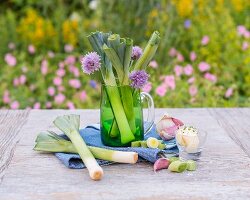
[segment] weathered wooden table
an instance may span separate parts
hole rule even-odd
[[[81,115],[82,126],[92,123],[98,122],[99,114],[98,110],[78,110],[74,111],[62,110],[0,111],[0,200],[33,199],[59,200],[96,199],[151,199],[225,199],[250,199],[250,108],[244,108],[240,109],[156,109],[156,121],[166,112],[181,119],[188,124],[192,124],[199,127],[207,129],[208,133],[208,137],[205,149],[201,160],[198,164],[198,170],[192,173],[188,172],[179,174],[171,173],[166,170],[162,170],[155,174],[152,169],[152,164],[145,162],[133,165],[125,164],[117,164],[103,167],[105,173],[104,177],[101,181],[97,182],[90,180],[86,169],[78,170],[68,169],[56,158],[51,154],[44,154],[36,152],[32,150],[36,136],[39,131],[50,129],[56,130],[52,123],[56,116],[71,113],[77,113]]]

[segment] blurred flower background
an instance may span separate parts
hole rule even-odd
[[[150,73],[149,81],[143,89],[153,96],[157,107],[219,107],[250,106],[250,0],[244,0],[151,0],[61,0],[47,1],[25,0],[8,0],[0,2],[0,109],[20,109],[83,108],[99,108],[100,86],[97,77],[89,77],[82,72],[80,60],[81,56],[91,50],[86,37],[89,33],[96,30],[111,31],[134,39],[134,44],[143,48],[151,33],[155,30],[160,30],[162,40],[156,56],[150,64],[148,72]]]

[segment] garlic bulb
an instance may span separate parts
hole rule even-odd
[[[183,125],[184,125],[183,122],[175,118],[171,117],[167,115],[164,115],[162,118],[156,125],[157,132],[162,139],[165,140],[169,140],[174,138],[175,137],[175,133],[178,128]]]

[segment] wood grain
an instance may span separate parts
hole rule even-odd
[[[209,109],[210,114],[217,120],[219,124],[235,142],[237,144],[242,148],[242,150],[246,152],[249,157],[250,157],[250,108],[245,108],[237,109],[233,108],[230,108],[226,109]]]
[[[52,130],[56,130],[52,123],[53,119],[58,115],[74,113],[80,114],[82,127],[90,123],[94,123],[98,122],[99,114],[99,110],[82,110],[70,111],[66,110],[36,111],[31,111],[27,122],[22,128],[19,134],[23,135],[15,148],[15,152],[0,186],[0,199],[3,200],[35,199],[58,200],[70,199],[74,200],[83,199],[91,200],[112,199],[123,199],[127,200],[132,199],[146,200],[171,199],[190,199],[194,200],[211,199],[250,199],[249,189],[250,187],[250,159],[246,153],[228,134],[224,128],[217,120],[219,110],[209,109],[156,109],[156,120],[160,119],[165,112],[183,120],[186,124],[192,124],[208,131],[208,136],[206,146],[201,159],[198,163],[198,170],[194,172],[187,172],[179,174],[169,172],[165,170],[154,173],[152,168],[152,164],[145,162],[133,165],[117,164],[103,167],[104,171],[104,178],[98,182],[91,181],[86,170],[74,170],[64,167],[53,155],[37,153],[32,150],[35,138],[39,131],[48,129]],[[246,111],[235,109],[235,113],[245,112],[246,117],[249,117]],[[236,130],[233,134],[242,134]],[[224,123],[232,123],[228,117],[229,122],[225,121]]]
[[[2,110],[4,111],[0,111],[0,185],[5,170],[8,166],[13,156],[16,145],[20,138],[20,133],[19,135],[20,130],[26,121],[28,116],[29,111],[14,111]]]

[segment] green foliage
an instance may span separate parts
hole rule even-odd
[[[53,108],[67,108],[69,102],[78,108],[95,108],[99,107],[100,89],[100,84],[96,84],[95,88],[91,87],[89,83],[90,79],[81,72],[79,59],[82,54],[88,52],[91,48],[86,36],[95,30],[111,31],[125,37],[133,38],[135,44],[144,48],[149,37],[154,30],[159,30],[161,37],[161,42],[154,59],[158,62],[158,67],[148,70],[152,87],[150,92],[153,96],[157,107],[193,107],[210,106],[215,107],[250,106],[250,38],[237,34],[237,26],[242,25],[250,32],[250,2],[246,0],[215,0],[211,1],[193,0],[78,0],[71,1],[67,0],[46,1],[24,0],[9,0],[1,3],[0,12],[0,107],[10,108],[13,102],[18,101],[21,108],[32,107],[39,102],[42,108],[46,107],[46,102],[51,102]],[[66,74],[63,78],[62,88],[53,85],[53,81],[59,68],[59,63],[64,63]],[[216,76],[217,80],[213,82],[204,78],[206,72],[201,72],[198,67],[201,62],[207,62],[210,66],[209,73]],[[190,64],[193,69],[192,75],[176,75],[174,69],[178,65],[183,68]],[[55,95],[61,94],[65,95],[65,100],[61,104],[55,103],[54,96],[49,96],[47,91],[50,86],[55,88]],[[75,76],[66,60],[71,55],[75,56],[76,60],[72,65],[80,71],[80,76]],[[6,61],[6,55],[9,53],[15,57],[17,63],[12,68]],[[48,62],[48,72],[45,76],[41,74],[41,64],[44,59]],[[81,80],[81,87],[76,89],[68,84],[71,79]],[[15,86],[12,83],[22,75],[26,76],[26,83]],[[175,87],[171,88],[166,80],[166,76],[174,76]],[[33,45],[37,51],[33,54],[28,53],[28,45]],[[65,45],[70,45],[74,50],[70,53],[65,53]],[[201,43],[203,36],[208,36],[209,40],[205,45]],[[3,98],[8,92],[10,101],[6,104]],[[190,59],[190,52],[195,52],[197,58],[193,60]],[[158,88],[166,88],[165,93],[159,94]],[[172,56],[168,53],[174,48],[177,55]],[[190,89],[197,88],[197,93],[191,95]],[[80,99],[80,93],[86,92],[87,97]],[[194,83],[187,83],[190,77],[195,77]],[[228,89],[234,91],[229,96],[225,95]],[[55,57],[48,56],[51,50],[55,53]],[[10,50],[11,44],[15,44],[15,48]],[[23,68],[27,67],[27,73]]]

